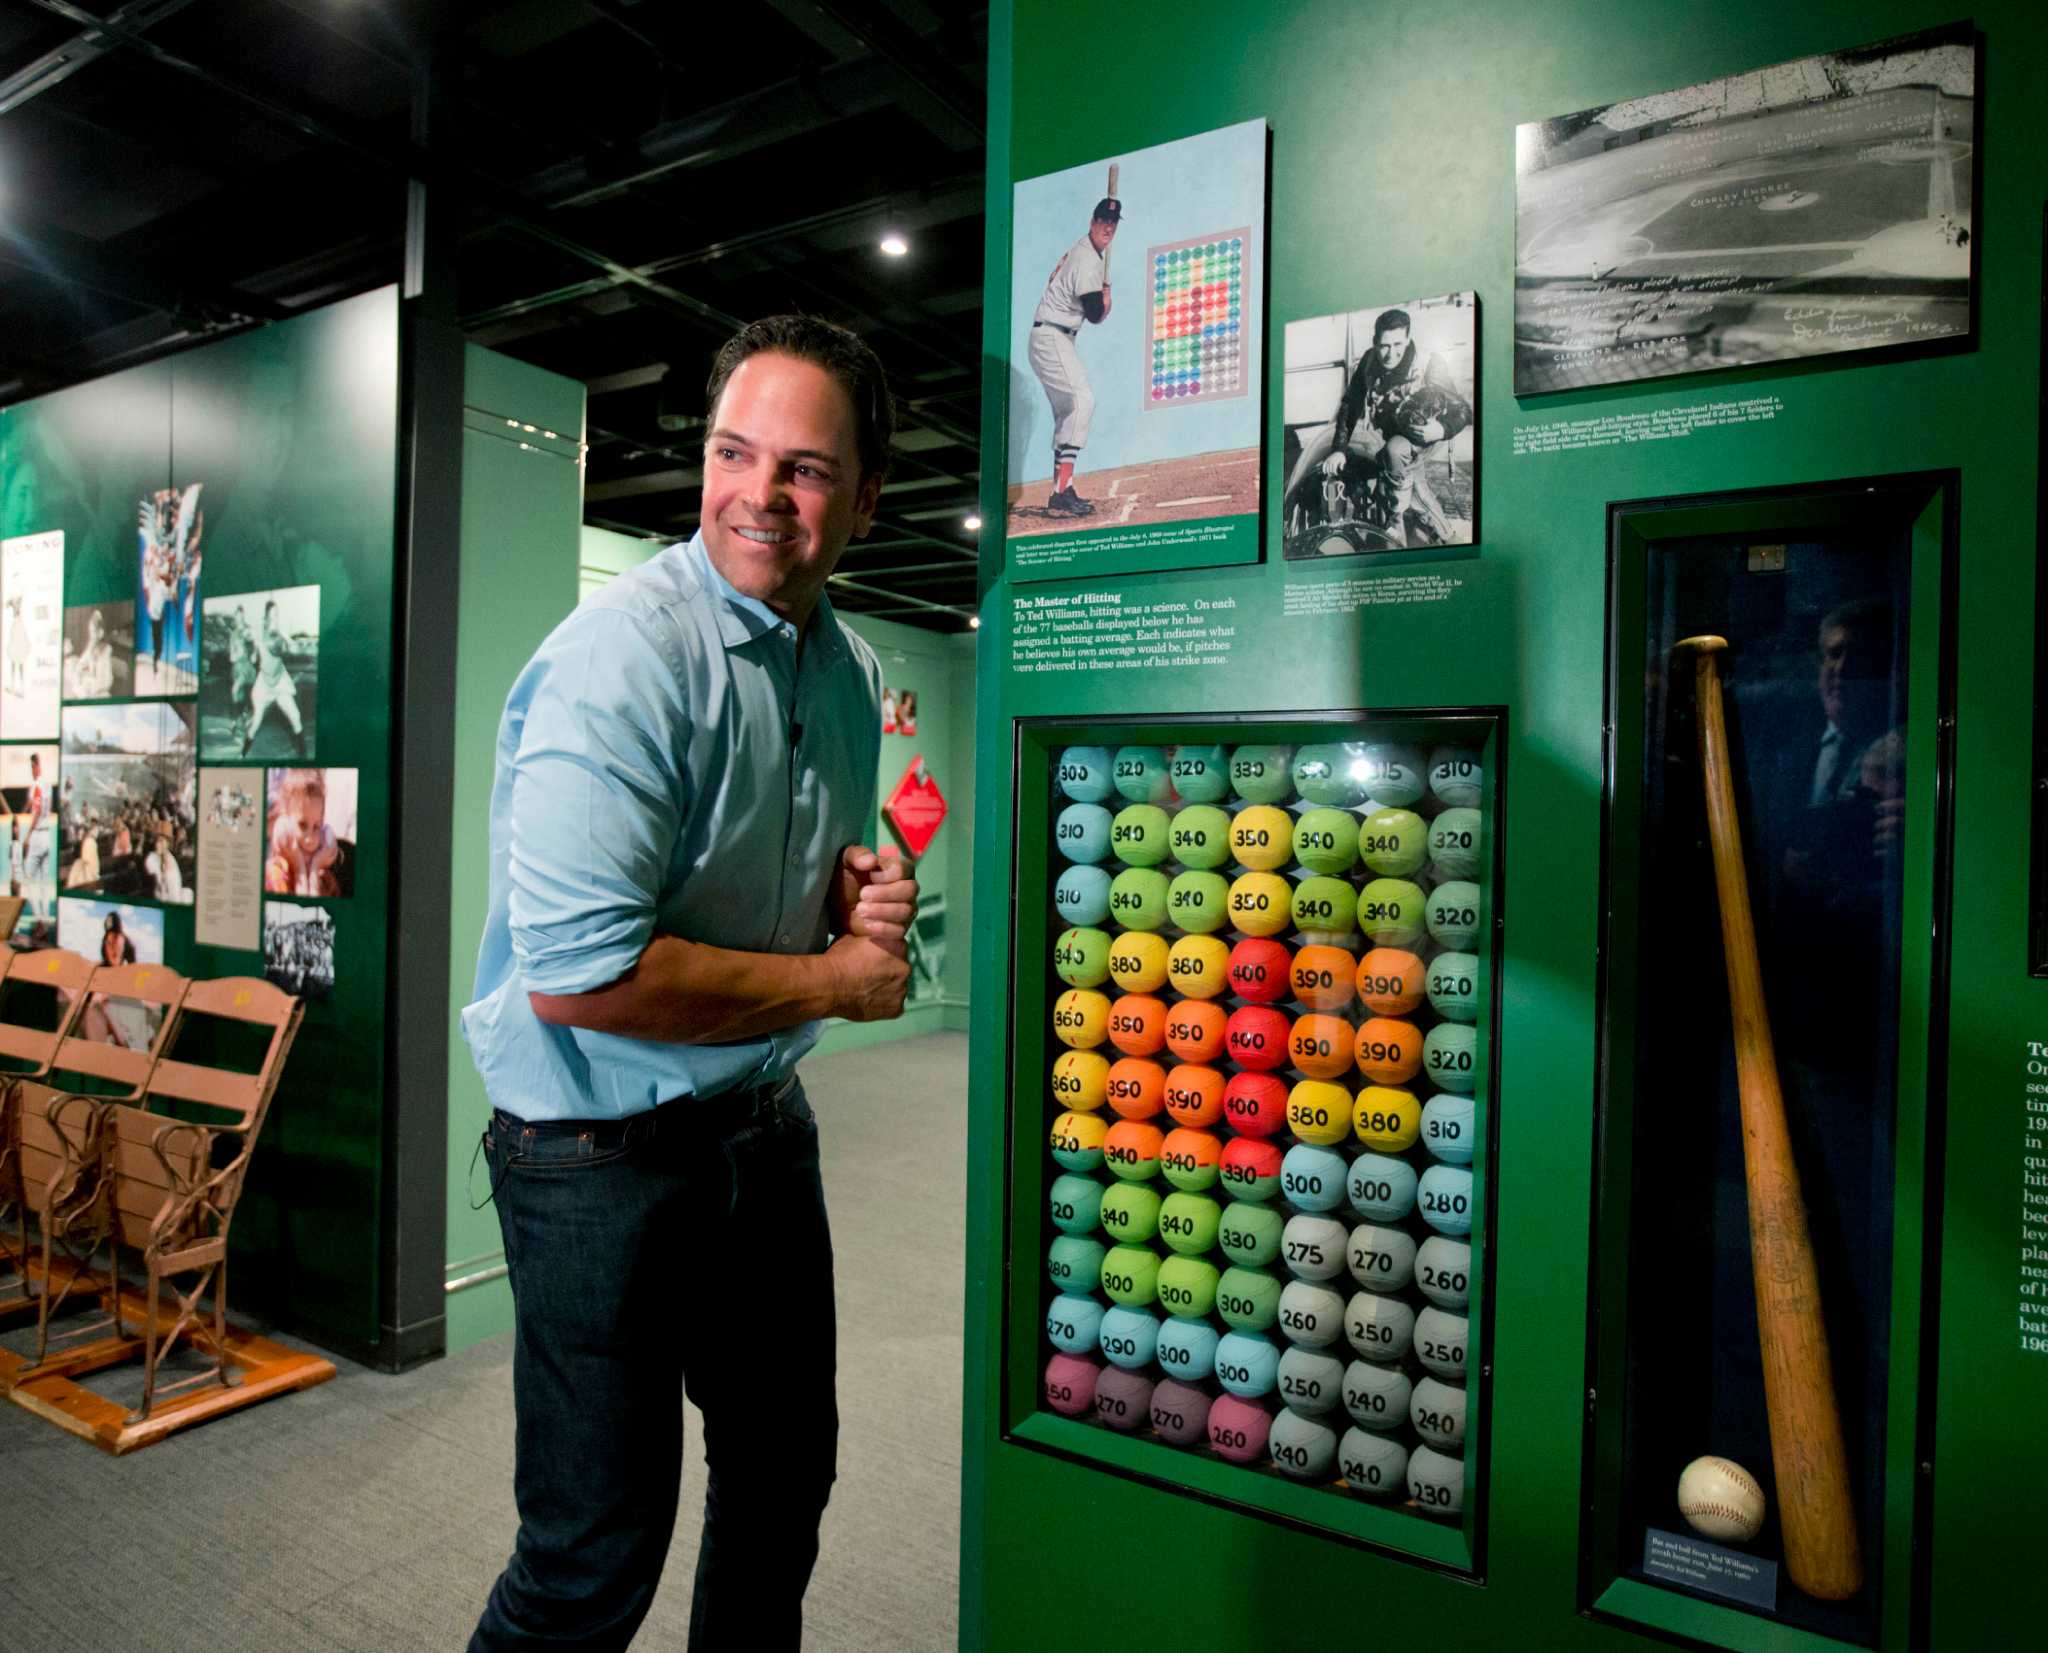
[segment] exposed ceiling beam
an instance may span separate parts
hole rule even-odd
[[[278,319],[289,312],[266,299],[231,288],[206,289],[186,285],[148,260],[109,256],[97,243],[50,226],[34,224],[12,209],[0,219],[0,258],[54,280],[211,328],[224,322]]]
[[[884,8],[857,0],[766,0],[770,7],[831,51],[842,53],[849,38],[872,54],[877,63],[893,67],[909,84],[898,92],[897,101],[951,147],[967,150],[985,141],[985,122],[980,93],[966,86],[954,70],[925,39]]]
[[[59,84],[115,48],[119,42],[97,22],[15,72],[0,79],[0,114],[8,113]],[[185,8],[192,0],[136,0],[112,13],[108,23],[137,31],[148,29]]]
[[[585,381],[586,395],[596,396],[645,387],[660,382],[669,370],[668,362],[653,362],[641,367],[624,370]]]
[[[703,479],[702,468],[691,467],[652,471],[585,485],[584,501],[597,503],[664,493],[684,491],[701,486]]]

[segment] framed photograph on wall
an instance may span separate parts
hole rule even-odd
[[[1869,46],[1828,53],[1522,125],[1516,129],[1515,393],[1522,395],[1828,355],[1967,339],[1974,332],[1977,41],[1971,25],[1958,24]]]

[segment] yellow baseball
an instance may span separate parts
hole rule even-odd
[[[1763,1524],[1766,1506],[1764,1493],[1755,1478],[1738,1463],[1711,1454],[1693,1460],[1683,1471],[1678,1482],[1678,1506],[1686,1522],[1701,1535],[1720,1542],[1745,1543],[1754,1538]]]

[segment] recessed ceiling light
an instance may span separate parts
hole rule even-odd
[[[895,231],[889,231],[884,234],[879,243],[879,250],[884,254],[891,257],[903,257],[909,252],[909,243],[903,235]]]
[[[979,515],[971,514],[964,519],[964,528],[970,532],[978,531],[982,526],[982,520]]]

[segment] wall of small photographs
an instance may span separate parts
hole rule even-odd
[[[390,290],[0,411],[0,887],[25,899],[14,947],[62,946],[105,961],[156,961],[191,975],[263,974],[310,1003],[237,1224],[238,1299],[290,1307],[296,1324],[346,1340],[374,1338],[382,1072],[393,558],[397,435],[397,301]]]

